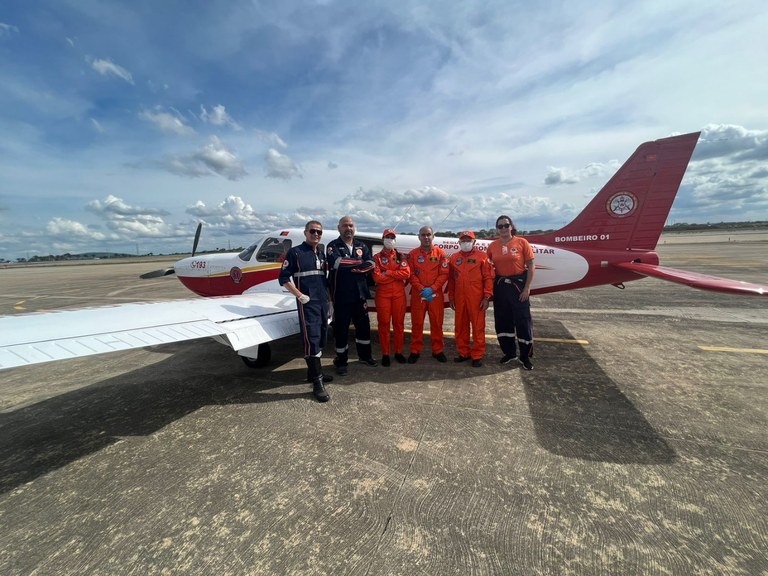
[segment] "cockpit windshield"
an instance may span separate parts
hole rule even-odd
[[[238,254],[238,257],[245,262],[249,261],[252,257],[257,248],[261,243],[263,241],[263,237],[258,239],[251,245],[247,248]]]
[[[261,244],[256,255],[256,259],[260,262],[282,262],[285,258],[288,251],[292,245],[290,238],[280,237],[267,237]]]

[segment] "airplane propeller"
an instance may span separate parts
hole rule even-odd
[[[156,270],[140,275],[140,279],[150,279],[175,274],[175,268],[171,267],[172,268],[167,268]],[[199,222],[195,233],[191,255],[194,256],[197,250],[202,228],[202,222]]]
[[[199,222],[196,231],[194,238],[193,246],[191,255],[194,256],[196,252],[198,245],[201,233],[202,226],[202,222]]]

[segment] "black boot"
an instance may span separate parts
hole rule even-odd
[[[371,366],[377,366],[378,362],[373,359],[372,352],[372,347],[370,343],[366,344],[356,343],[356,347],[358,355],[359,360]]]
[[[329,383],[333,381],[333,376],[324,374],[324,373],[321,368],[321,374],[323,378],[324,383]],[[312,384],[313,380],[311,376],[310,370],[308,370],[307,373],[306,382]]]
[[[342,375],[347,375],[348,366],[348,354],[346,351],[342,353],[337,353],[333,363],[336,369],[337,374]]]
[[[326,392],[324,387],[321,363],[319,357],[311,356],[305,359],[308,367],[308,371],[312,380],[313,388],[313,395],[318,402],[326,402],[330,400],[330,396]]]

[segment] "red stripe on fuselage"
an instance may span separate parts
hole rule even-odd
[[[248,271],[243,269],[242,279],[236,283],[229,274],[196,277],[188,276],[179,276],[179,280],[190,290],[201,296],[220,296],[239,295],[254,286],[267,282],[277,280],[280,270],[280,265],[271,268]]]

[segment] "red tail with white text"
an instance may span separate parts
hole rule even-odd
[[[642,144],[576,218],[572,222],[556,232],[526,237],[530,242],[566,248],[613,250],[654,250],[698,139],[700,131],[688,134],[661,139]]]

